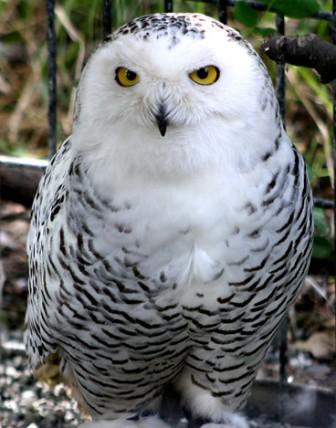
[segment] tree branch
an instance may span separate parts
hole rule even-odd
[[[268,57],[277,62],[285,62],[294,65],[313,68],[319,73],[322,83],[328,83],[336,78],[336,46],[319,38],[316,34],[308,34],[303,36],[275,36],[270,38],[263,43],[262,48]]]

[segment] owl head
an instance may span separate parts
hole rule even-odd
[[[174,171],[180,163],[184,169],[218,158],[220,152],[227,156],[235,147],[237,138],[242,138],[248,131],[251,141],[258,133],[258,123],[265,133],[274,126],[275,108],[274,95],[267,72],[260,59],[253,49],[236,31],[205,15],[204,14],[156,14],[137,18],[123,26],[109,37],[90,58],[82,75],[78,93],[77,118],[74,128],[74,140],[78,140],[77,148],[101,153],[102,158],[117,157],[133,170],[137,167],[150,170],[157,167],[162,173],[166,169]],[[239,150],[244,150],[243,141]]]

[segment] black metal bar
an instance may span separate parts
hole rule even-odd
[[[46,0],[47,16],[47,33],[48,55],[48,93],[49,97],[48,104],[48,120],[49,132],[48,136],[49,156],[50,158],[56,153],[57,135],[57,69],[56,60],[57,56],[56,43],[55,18],[55,0]]]
[[[218,5],[219,17],[219,21],[225,24],[227,24],[228,19],[227,8],[227,0],[219,0]]]
[[[336,43],[336,0],[333,0],[332,9],[332,14],[333,18],[332,23],[333,24],[331,30],[332,28],[332,40],[335,45]]]
[[[333,83],[333,137],[332,154],[333,158],[334,186],[334,251],[336,254],[336,79]],[[333,0],[332,6],[332,10],[334,19],[331,25],[331,31],[332,41],[336,46],[336,0]],[[334,278],[336,278],[336,265],[334,262]],[[334,290],[336,296],[336,282],[335,280]],[[336,309],[335,311],[335,319],[336,317]],[[336,302],[335,304],[335,310],[336,308]],[[336,335],[336,329],[335,332]]]
[[[287,382],[288,345],[287,341],[288,323],[288,318],[286,315],[280,327],[280,351],[279,355],[280,373],[280,379],[283,384]],[[280,110],[280,113],[285,127],[285,125],[285,82],[285,64],[279,62],[276,69],[276,92]],[[276,24],[277,32],[281,35],[285,35],[285,19],[283,15],[277,14],[276,17]]]
[[[283,122],[285,123],[285,63],[278,63],[276,69],[276,91],[278,102],[279,102],[280,112]],[[285,34],[285,19],[283,15],[276,15],[276,26],[278,34],[283,35]]]
[[[111,4],[111,0],[103,0],[103,39],[104,39],[109,35],[110,35],[112,28],[112,21]]]
[[[288,384],[287,383],[287,376],[288,354],[288,337],[287,339],[288,331],[288,314],[286,314],[280,325],[280,335],[279,362],[280,366],[279,371],[280,381],[282,385]]]
[[[170,13],[173,12],[173,0],[164,0],[164,10],[166,13]]]

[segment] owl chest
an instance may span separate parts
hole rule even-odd
[[[91,246],[95,253],[100,255],[112,265],[114,273],[120,277],[133,277],[135,272],[153,281],[165,278],[170,283],[183,283],[190,281],[210,282],[221,273],[226,238],[234,228],[233,221],[228,214],[225,195],[215,192],[178,191],[167,192],[162,191],[150,192],[116,193],[106,205],[106,209],[97,212],[83,204],[81,210],[76,210],[81,219],[75,223],[83,230],[88,229],[94,236]]]

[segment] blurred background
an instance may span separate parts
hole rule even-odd
[[[41,0],[0,0],[0,155],[39,159],[48,157],[48,62],[46,37],[47,27],[46,2]],[[0,418],[7,416],[5,427],[29,426],[26,413],[30,409],[32,421],[36,424],[36,414],[43,419],[43,413],[50,410],[49,406],[31,410],[29,406],[41,391],[34,390],[24,399],[21,391],[33,382],[26,368],[22,345],[22,334],[27,288],[27,262],[25,252],[25,244],[29,221],[29,206],[18,203],[14,187],[12,197],[6,192],[6,199],[0,197],[0,330],[0,358],[0,404]],[[314,217],[316,229],[312,267],[303,291],[290,315],[288,332],[290,365],[287,369],[286,381],[321,386],[336,390],[335,357],[335,252],[333,245],[335,234],[332,209],[314,208]],[[334,199],[334,171],[332,149],[333,133],[333,84],[323,85],[315,72],[311,69],[286,65],[286,124],[289,135],[305,158],[315,197]],[[103,39],[102,0],[63,0],[56,3],[57,69],[57,137],[58,145],[71,133],[75,91],[81,71],[89,55]],[[254,10],[244,1],[237,1],[235,7],[228,8],[228,23],[242,33],[261,55],[274,80],[277,66],[261,52],[260,47],[265,38],[276,33],[275,13]],[[331,31],[329,22],[308,17],[318,11],[332,11],[332,0],[272,1],[279,4],[286,16],[286,35],[314,33],[326,41],[331,41]],[[163,10],[163,1],[145,0],[112,0],[112,25],[114,29],[136,16]],[[218,19],[218,2],[174,0],[174,11],[205,13]],[[278,351],[276,345],[260,372],[260,377],[279,378]],[[76,418],[70,410],[62,409],[62,418],[68,410],[69,427],[76,426]],[[13,423],[11,406],[18,410]],[[21,397],[20,403],[12,400],[15,394]],[[13,368],[8,376],[8,363]],[[264,0],[263,4],[273,4]],[[58,394],[63,397],[61,389]]]

